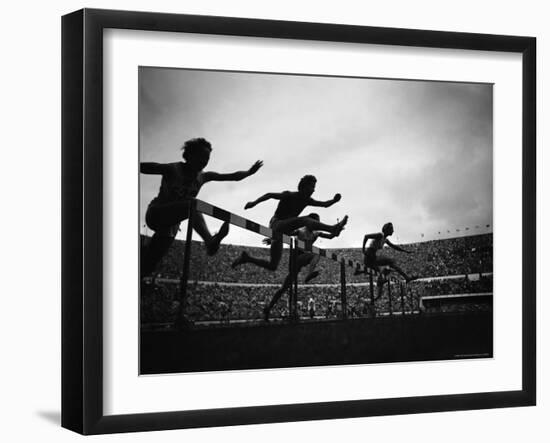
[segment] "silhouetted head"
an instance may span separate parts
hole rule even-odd
[[[181,149],[183,152],[182,156],[186,163],[195,170],[200,171],[204,169],[208,163],[210,158],[210,154],[212,150],[211,144],[203,138],[194,138],[186,141]]]
[[[301,178],[299,183],[298,186],[298,191],[303,194],[307,196],[311,196],[315,190],[315,187],[317,179],[312,175],[306,175]]]
[[[394,231],[393,224],[391,222],[385,223],[382,228],[382,231],[385,236],[390,236],[392,235]]]

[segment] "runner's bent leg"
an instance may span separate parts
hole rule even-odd
[[[198,234],[200,235],[204,242],[208,255],[212,255],[216,253],[219,248],[220,243],[223,238],[227,235],[229,228],[229,222],[224,222],[221,227],[218,233],[212,236],[206,224],[204,217],[202,213],[196,212],[193,219],[193,227]]]
[[[187,219],[189,212],[189,201],[179,201],[181,202],[176,202],[161,204],[150,205],[146,213],[146,224],[156,231],[160,227],[165,227],[175,225]]]
[[[303,227],[307,227],[311,230],[319,230],[331,233],[336,233],[340,229],[341,231],[340,225],[344,226],[346,221],[347,223],[347,218],[338,223],[334,225],[329,225],[318,221],[314,219],[307,216],[303,216],[299,217],[293,217],[279,221],[277,227],[280,232],[290,232],[299,229]]]
[[[272,239],[270,250],[270,260],[260,259],[251,256],[243,252],[238,260],[237,264],[251,263],[264,268],[272,271],[276,270],[279,264],[282,254],[283,249],[283,245],[282,240],[278,239]]]
[[[155,269],[174,241],[174,237],[166,236],[162,236],[155,233],[151,239],[151,242],[141,251],[140,272],[142,278],[152,273]]]
[[[388,257],[379,256],[381,257],[377,257],[376,262],[377,266],[389,266],[401,275],[405,280],[409,281],[410,277],[394,262],[396,261]]]
[[[308,273],[307,273],[305,281],[307,282],[312,279],[318,276],[319,272],[315,270],[320,258],[317,254],[313,254],[309,262]]]
[[[278,301],[283,294],[288,290],[292,283],[291,273],[289,273],[285,278],[282,286],[278,289],[269,303],[264,310],[264,319],[267,320],[269,316],[269,313],[273,307]],[[309,257],[305,257],[306,253],[298,257],[296,265],[297,267],[297,274],[309,261]]]

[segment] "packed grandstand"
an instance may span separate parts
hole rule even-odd
[[[355,275],[353,268],[347,268],[346,277],[347,312],[348,318],[420,312],[430,308],[421,301],[439,299],[438,309],[490,309],[492,305],[483,296],[492,294],[493,286],[493,238],[492,234],[479,235],[421,242],[401,245],[414,254],[402,254],[386,247],[383,254],[396,258],[406,271],[419,276],[419,280],[405,285],[395,278],[380,291],[374,290],[376,299],[373,306],[370,294],[369,276]],[[241,322],[261,320],[264,307],[281,284],[288,271],[288,254],[284,254],[277,271],[272,272],[253,266],[242,266],[232,270],[231,263],[244,250],[258,257],[269,257],[268,248],[231,245],[222,245],[215,256],[207,256],[201,242],[193,242],[188,291],[185,309],[186,317],[195,322]],[[142,325],[162,324],[173,322],[178,311],[179,283],[183,260],[184,242],[178,240],[173,245],[158,267],[154,280],[145,282],[141,290],[140,316]],[[299,276],[298,303],[299,316],[303,318],[329,319],[341,316],[340,271],[338,264],[327,259],[321,259],[317,267],[321,274],[309,284],[302,284],[305,271]],[[288,303],[284,297],[272,310],[272,319],[283,319],[288,316]],[[360,248],[330,250],[353,261],[363,261]],[[454,300],[457,295],[470,296],[471,302],[441,304],[442,299]],[[150,238],[141,236],[142,244],[146,244]]]

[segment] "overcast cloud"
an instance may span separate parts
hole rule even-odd
[[[181,160],[180,147],[189,138],[204,137],[212,143],[213,150],[208,170],[223,172],[248,169],[256,159],[264,160],[264,166],[256,175],[237,183],[208,183],[201,190],[199,198],[267,226],[277,203],[271,199],[245,212],[243,204],[266,193],[295,189],[301,176],[312,173],[318,180],[315,198],[322,200],[330,199],[338,191],[344,198],[329,209],[315,208],[322,220],[332,224],[347,213],[350,218],[348,226],[338,239],[319,241],[321,247],[360,247],[364,233],[379,231],[383,222],[392,221],[395,227],[394,241],[401,243],[492,231],[492,86],[485,84],[383,80],[142,68],[140,74],[140,161],[172,162]],[[144,226],[144,214],[148,203],[158,192],[161,177],[141,175],[140,224]],[[232,226],[227,243],[261,246],[261,237]],[[213,232],[220,225],[216,220],[206,219]]]

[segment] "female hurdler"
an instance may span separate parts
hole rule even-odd
[[[385,256],[378,253],[384,246],[386,244],[390,247],[398,251],[410,254],[411,252],[391,243],[388,238],[394,233],[393,223],[386,223],[382,228],[382,232],[369,234],[365,235],[363,240],[362,251],[364,255],[365,272],[367,268],[372,269],[377,272],[379,272],[378,266],[389,266],[401,275],[405,279],[407,283],[417,279],[417,276],[408,276],[396,263],[394,259]],[[371,241],[366,249],[365,247],[369,238]],[[355,275],[359,274],[363,271],[356,270]]]
[[[286,277],[281,288],[278,289],[268,304],[264,309],[264,320],[268,321],[270,312],[283,294],[289,289],[296,274],[299,274],[302,268],[309,265],[308,273],[305,279],[305,284],[319,275],[319,272],[314,269],[319,261],[319,257],[318,255],[308,251],[299,251],[296,261],[295,273],[293,276],[290,272]],[[306,249],[310,249],[314,242],[319,238],[333,239],[336,235],[316,231],[312,231],[307,227],[303,227],[292,234],[296,234],[298,239],[304,241],[306,244]],[[313,213],[308,216],[315,220],[319,221],[319,215],[314,213]]]
[[[148,227],[155,231],[150,243],[146,248],[141,258],[141,277],[146,276],[151,273],[168,250],[179,230],[180,223],[188,218],[190,200],[196,197],[202,185],[211,181],[239,181],[256,173],[262,166],[262,161],[256,161],[249,170],[223,174],[211,171],[203,172],[209,161],[212,149],[210,143],[203,138],[195,138],[185,142],[182,148],[184,162],[179,162],[162,164],[158,163],[140,163],[140,172],[144,174],[156,174],[162,176],[161,185],[158,195],[150,203],[146,212],[146,222]],[[213,255],[218,251],[221,240],[228,234],[229,226],[227,222],[222,225],[218,233],[211,235],[202,214],[197,212],[193,219],[193,229],[202,237],[208,255]]]
[[[316,178],[311,175],[305,175],[298,184],[298,191],[285,191],[281,193],[268,193],[245,205],[245,209],[249,209],[264,201],[271,199],[280,200],[269,225],[273,232],[270,250],[270,259],[266,260],[253,257],[244,251],[232,264],[233,268],[246,263],[250,263],[272,271],[276,270],[280,262],[283,249],[282,234],[290,235],[294,231],[306,226],[310,231],[323,231],[338,236],[346,224],[348,219],[347,215],[339,222],[333,225],[328,225],[308,216],[299,216],[306,206],[330,207],[341,199],[341,195],[336,193],[332,200],[318,201],[311,197],[315,190]]]

